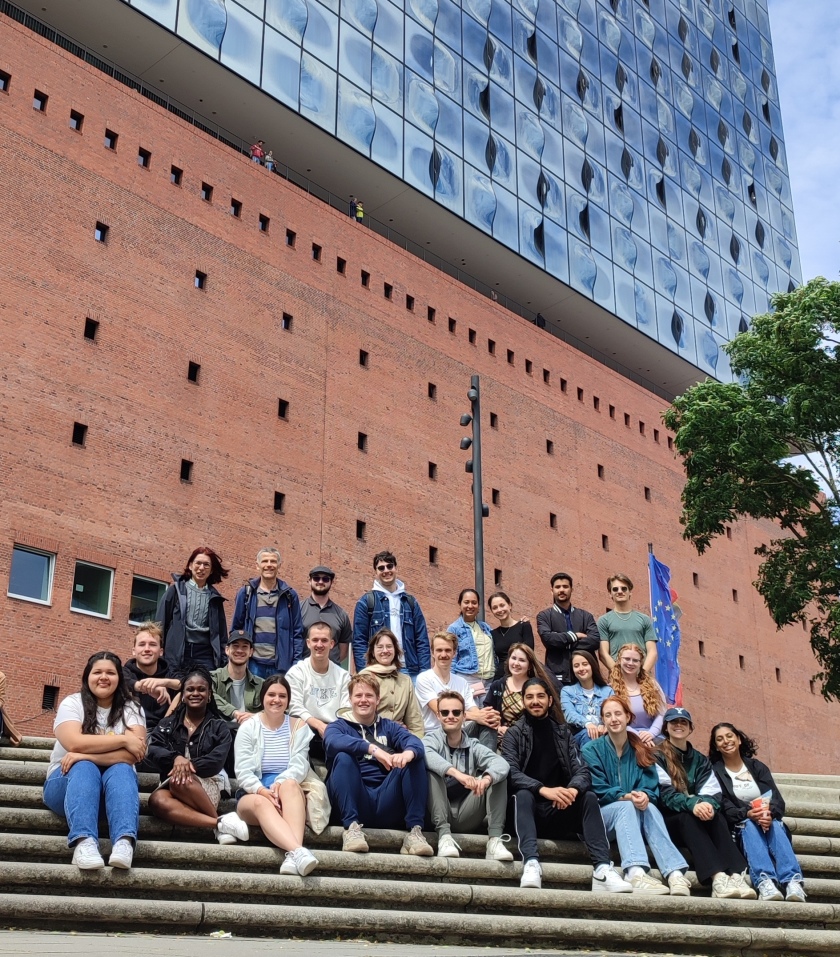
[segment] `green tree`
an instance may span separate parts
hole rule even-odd
[[[742,516],[776,521],[781,533],[755,550],[762,558],[756,585],[778,627],[805,621],[810,627],[810,642],[822,671],[818,676],[825,698],[840,699],[840,498],[838,494],[840,417],[840,283],[817,278],[792,292],[773,296],[773,312],[755,317],[750,329],[734,338],[725,348],[739,383],[703,382],[689,388],[663,416],[665,424],[675,433],[675,446],[682,457],[687,480],[682,494],[684,535],[702,554],[725,528]]]

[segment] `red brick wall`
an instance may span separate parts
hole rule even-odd
[[[534,614],[549,601],[548,577],[561,567],[575,575],[577,603],[599,615],[607,608],[606,575],[620,569],[635,578],[638,606],[647,609],[646,543],[671,567],[682,610],[685,703],[694,711],[701,747],[714,720],[730,719],[761,740],[763,756],[779,769],[819,772],[835,766],[840,746],[828,728],[837,711],[808,689],[815,665],[802,629],[775,631],[754,589],[755,547],[767,530],[739,524],[702,559],[681,539],[678,521],[682,475],[660,420],[663,401],[459,284],[28,31],[0,17],[0,68],[11,75],[9,94],[0,94],[0,173],[4,202],[0,467],[6,493],[0,508],[0,582],[6,581],[15,541],[58,552],[50,607],[4,597],[1,666],[10,678],[10,710],[26,733],[47,733],[52,718],[40,710],[44,684],[75,691],[88,653],[106,646],[126,656],[131,643],[127,618],[133,573],[168,578],[197,543],[211,543],[233,570],[221,589],[231,601],[261,545],[277,543],[284,555],[283,576],[300,589],[311,566],[325,561],[337,570],[336,598],[348,608],[370,586],[372,553],[390,546],[434,630],[457,617],[456,594],[472,581],[471,495],[458,423],[472,372],[482,375],[485,501],[500,490],[485,526],[487,591],[497,567],[519,613]],[[69,611],[75,559],[87,558],[116,568],[112,615],[109,621]],[[74,420],[89,426],[85,448],[70,444]],[[96,343],[82,337],[87,315],[101,322]],[[195,462],[191,484],[179,481],[181,458]],[[35,88],[49,96],[45,114],[31,108]],[[81,135],[68,127],[71,108],[85,115]],[[115,153],[103,147],[106,126],[120,135]],[[106,244],[93,241],[97,220],[110,226]],[[186,380],[189,361],[202,365],[198,385]],[[285,493],[285,514],[273,512],[275,490]],[[136,163],[140,146],[152,153],[149,170]],[[184,170],[180,188],[168,181],[172,164]],[[208,274],[206,290],[193,288],[196,269]],[[231,197],[243,203],[241,220],[229,215]],[[280,397],[290,402],[287,422],[276,415]],[[202,181],[213,186],[212,203],[199,198]],[[268,234],[258,231],[259,213],[271,217]],[[356,540],[356,520],[366,521],[366,540]],[[438,566],[428,565],[429,545],[438,547]],[[358,432],[368,435],[367,452],[357,450]],[[292,330],[282,330],[282,313],[293,315]],[[430,460],[438,465],[438,481],[427,478]],[[359,366],[359,349],[369,352],[368,368]],[[312,259],[312,243],[322,246],[320,264]],[[336,257],[346,259],[346,275],[336,272]],[[295,248],[286,245],[286,229],[296,232]]]

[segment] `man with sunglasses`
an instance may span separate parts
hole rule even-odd
[[[620,648],[627,644],[635,644],[640,648],[644,656],[643,667],[648,674],[654,674],[657,657],[657,637],[650,617],[632,608],[632,598],[633,584],[629,577],[619,573],[608,577],[607,588],[615,608],[599,618],[597,624],[600,635],[600,657],[610,672],[615,666],[615,659]]]
[[[353,632],[353,654],[357,673],[366,667],[365,657],[371,637],[383,628],[388,628],[396,635],[405,663],[403,670],[414,681],[419,673],[431,667],[431,656],[426,622],[419,604],[414,596],[406,593],[404,583],[396,577],[397,560],[391,551],[381,551],[373,557],[375,576],[372,590],[361,596],[355,608]]]
[[[301,601],[301,614],[304,634],[309,626],[318,621],[327,622],[331,627],[336,641],[330,653],[330,661],[346,669],[348,669],[348,655],[352,634],[352,628],[348,613],[330,598],[330,592],[335,579],[335,572],[328,567],[320,565],[312,569],[309,574],[310,596]],[[308,647],[304,652],[303,658],[310,656]]]
[[[429,784],[428,813],[438,835],[437,857],[459,858],[459,846],[452,836],[452,828],[464,833],[474,833],[484,829],[486,823],[489,837],[485,854],[486,860],[513,861],[513,854],[504,847],[502,839],[506,814],[508,763],[496,753],[463,732],[466,708],[464,698],[457,691],[443,690],[437,696],[437,711],[441,726],[424,738]]]

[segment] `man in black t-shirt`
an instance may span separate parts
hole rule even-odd
[[[173,697],[180,691],[182,681],[172,676],[162,650],[162,631],[156,623],[150,622],[139,627],[135,633],[133,647],[134,657],[125,662],[123,667],[125,679],[128,690],[137,696],[146,716],[147,730],[152,730],[167,713]]]

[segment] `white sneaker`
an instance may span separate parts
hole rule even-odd
[[[806,899],[805,891],[801,881],[795,879],[786,884],[786,889],[785,900],[791,902],[799,902],[804,903]]]
[[[305,877],[315,869],[318,864],[318,860],[306,847],[301,847],[292,852],[292,855],[299,875]]]
[[[771,878],[766,878],[759,883],[758,889],[758,899],[762,901],[780,901],[784,899],[784,895]]]
[[[755,900],[757,897],[756,891],[748,884],[744,875],[736,872],[731,875],[729,879],[731,886],[738,889],[741,899]]]
[[[674,870],[667,878],[671,896],[690,896],[691,890],[691,882],[678,870]]]
[[[713,878],[711,897],[719,899],[741,899],[741,891],[739,886],[733,882],[730,876],[722,873]]]
[[[646,871],[631,878],[630,883],[633,888],[633,894],[653,896],[664,896],[670,893],[669,889],[660,881]]]
[[[218,828],[213,831],[216,839],[220,845],[229,845],[236,844],[237,842],[236,838],[229,834],[223,833]]]
[[[509,835],[503,835],[499,837],[490,837],[486,846],[485,859],[503,862],[514,861],[514,856],[504,845],[505,838],[510,839]]]
[[[299,873],[297,867],[294,856],[294,852],[288,850],[285,854],[284,859],[280,866],[279,873],[282,875],[289,875],[298,876]]]
[[[98,842],[94,839],[89,837],[81,840],[75,846],[73,854],[72,863],[77,866],[80,870],[92,870],[104,868],[105,863],[100,853]]]
[[[109,866],[121,869],[129,869],[132,864],[134,850],[134,846],[130,840],[126,838],[119,838],[113,845],[111,854],[108,862]]]
[[[529,859],[524,863],[522,876],[520,882],[520,888],[528,888],[541,889],[541,879],[542,873],[540,864],[537,859]]]
[[[627,881],[610,865],[600,878],[593,872],[591,891],[597,893],[632,893],[634,889],[632,884]]]
[[[449,832],[440,836],[438,840],[437,856],[441,858],[458,858],[460,849],[459,846]]]
[[[249,831],[248,826],[235,811],[224,814],[218,819],[217,826],[217,835],[226,835],[232,837],[236,840],[246,842],[249,840]],[[230,843],[227,841],[223,841],[219,838],[219,843]]]

